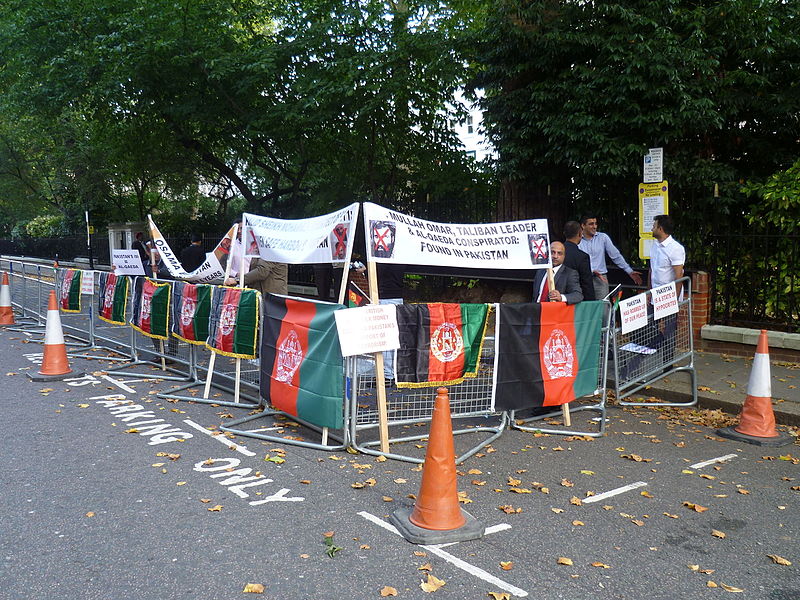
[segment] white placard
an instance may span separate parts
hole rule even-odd
[[[647,295],[643,293],[628,299],[620,301],[619,306],[620,314],[621,330],[623,334],[631,332],[646,326],[648,321],[647,314]]]
[[[643,174],[643,183],[661,182],[663,178],[663,148],[651,148],[644,157]]]
[[[86,295],[92,295],[94,292],[94,277],[95,271],[91,270],[84,270],[82,276],[82,283],[81,294]]]
[[[396,349],[400,347],[398,326],[396,316],[396,305],[390,304],[375,305],[339,310],[334,313],[336,321],[339,339],[343,356],[349,356],[372,353]]]
[[[310,218],[289,220],[244,213],[243,225],[249,232],[248,238],[254,242],[255,249],[248,248],[247,256],[259,256],[266,260],[292,264],[325,263],[341,263],[350,261],[355,235],[354,229],[358,218],[359,204],[355,203],[335,212]]]
[[[113,272],[117,275],[143,275],[145,274],[138,250],[124,250],[112,249],[112,263],[115,268]]]
[[[653,308],[653,313],[654,321],[679,312],[678,300],[676,291],[675,282],[671,282],[663,286],[651,289]]]
[[[364,202],[364,219],[368,258],[377,262],[489,269],[527,269],[546,268],[551,266],[547,219],[533,219],[509,222],[481,224],[457,224],[432,222],[400,213],[369,202]]]

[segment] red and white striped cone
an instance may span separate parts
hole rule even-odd
[[[43,359],[39,372],[35,375],[29,373],[30,379],[34,381],[50,381],[82,376],[84,374],[73,371],[69,366],[58,305],[55,291],[51,291],[49,298],[45,332]]]
[[[771,388],[771,379],[767,330],[761,330],[748,384],[747,395],[740,414],[740,425],[733,427],[729,427],[717,430],[717,434],[723,437],[734,440],[762,446],[782,446],[794,442],[794,437],[778,432],[772,407]]]
[[[9,282],[8,275],[5,271],[3,274],[2,283],[0,286],[0,325],[16,325],[15,321],[11,301],[10,287]]]

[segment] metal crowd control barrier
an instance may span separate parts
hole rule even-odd
[[[572,401],[569,406],[570,416],[586,411],[599,413],[599,416],[589,419],[587,426],[597,422],[597,431],[580,431],[576,429],[552,428],[528,425],[533,422],[548,420],[562,416],[562,409],[559,405],[552,407],[552,411],[546,412],[526,418],[517,419],[517,413],[526,411],[511,411],[510,420],[510,428],[531,432],[538,432],[559,435],[572,435],[594,437],[601,437],[605,435],[607,389],[608,391],[608,359],[613,329],[613,314],[610,301],[604,300],[604,323],[601,332],[601,338],[598,374],[598,383],[593,395],[575,400],[582,403],[577,405]],[[599,395],[599,401],[592,400]]]
[[[452,431],[454,435],[485,432],[491,434],[457,457],[455,462],[460,463],[477,453],[501,435],[508,425],[508,413],[492,411],[491,407],[493,372],[494,337],[486,336],[480,358],[478,372],[476,378],[465,378],[462,384],[448,386],[452,419],[471,420],[470,426]],[[381,444],[379,439],[363,440],[367,431],[377,435],[379,424],[374,363],[370,356],[349,357],[346,367],[350,422],[349,427],[350,445],[359,452],[420,464],[425,458],[392,452],[387,453],[374,449]],[[397,435],[413,427],[423,425],[431,420],[435,402],[436,388],[396,388],[387,384],[386,401],[391,445],[427,439],[427,434],[415,435]],[[485,425],[486,420],[493,417],[497,419],[497,424]]]
[[[615,391],[619,404],[625,406],[661,406],[686,407],[697,405],[697,384],[694,360],[691,301],[691,280],[687,276],[677,281],[683,286],[684,299],[679,301],[679,312],[657,321],[653,318],[650,289],[646,293],[648,316],[646,326],[623,335],[620,327],[615,327],[613,337],[613,352]],[[688,373],[692,398],[690,402],[668,402],[626,401],[622,399],[637,393],[660,379],[680,373]]]

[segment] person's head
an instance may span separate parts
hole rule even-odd
[[[654,217],[652,231],[654,238],[661,241],[672,235],[674,228],[674,223],[672,219],[669,215],[658,215]]]
[[[561,265],[564,261],[565,255],[565,248],[563,243],[559,242],[552,242],[550,246],[550,250],[552,263],[553,267],[557,267]]]
[[[580,222],[582,229],[583,234],[592,237],[597,233],[598,222],[597,216],[593,213],[587,213],[581,217]]]
[[[196,233],[192,233],[191,236],[191,243],[194,244],[200,244],[202,240],[202,236]]]
[[[582,230],[580,223],[576,221],[569,221],[565,223],[563,231],[564,238],[568,241],[573,241],[580,237]]]
[[[141,232],[137,232],[135,235],[135,240],[138,241],[142,241],[143,237],[143,233]]]

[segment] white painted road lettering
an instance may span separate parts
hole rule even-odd
[[[249,467],[237,468],[241,463],[241,459],[229,457],[230,458],[217,458],[199,462],[194,465],[194,471],[211,473],[210,478],[219,479],[217,483],[227,487],[229,491],[241,498],[248,498],[251,496],[243,489],[268,484],[274,481],[259,474],[253,474],[253,470]],[[259,505],[276,501],[304,501],[303,497],[285,497],[290,489],[282,489],[276,493],[249,503],[253,505]]]

